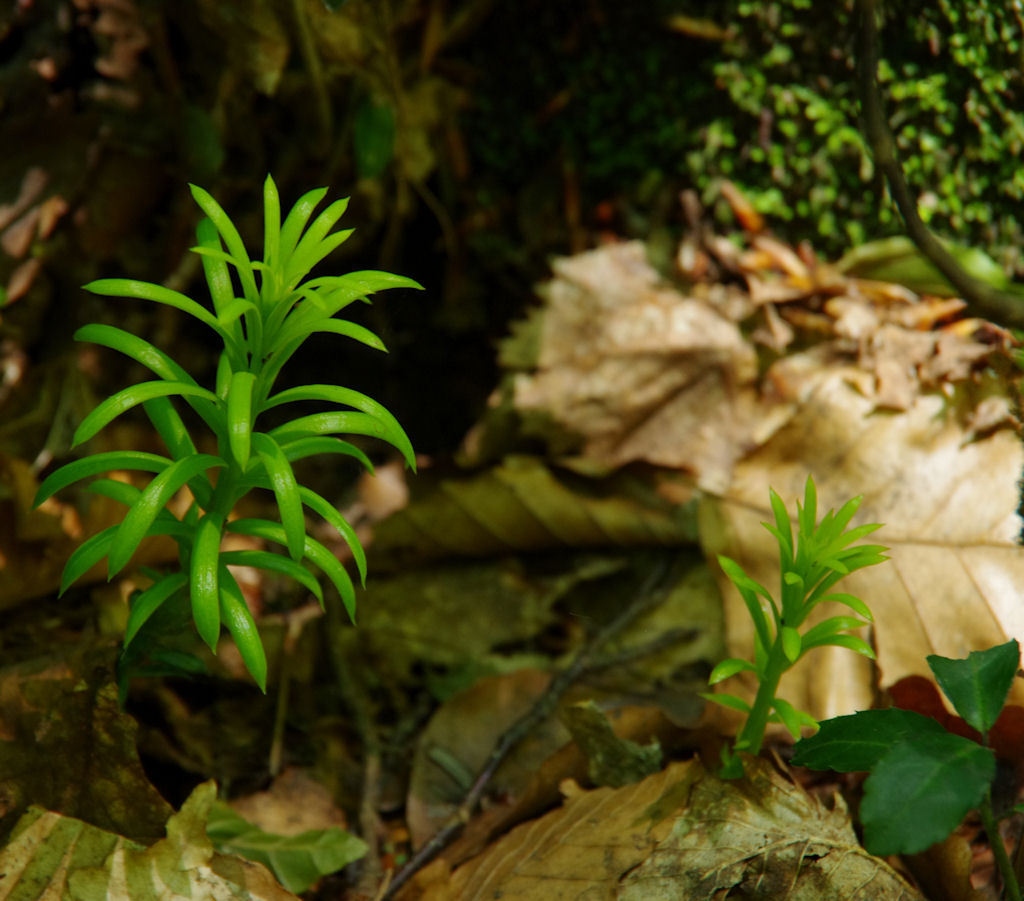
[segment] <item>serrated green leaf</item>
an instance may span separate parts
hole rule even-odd
[[[124,469],[160,473],[174,461],[160,455],[136,451],[111,451],[100,453],[66,464],[47,477],[40,486],[34,499],[33,506],[37,506],[57,492],[79,480],[114,470]]]
[[[244,470],[249,461],[251,442],[253,388],[256,376],[251,372],[240,371],[231,373],[226,402],[228,441],[232,456],[240,469]]]
[[[120,525],[110,550],[108,574],[111,578],[127,564],[159,513],[175,493],[187,482],[200,473],[212,468],[219,468],[225,465],[224,461],[214,455],[201,454],[173,463],[153,478],[138,500],[128,512]]]
[[[915,712],[894,708],[869,710],[822,721],[817,734],[800,740],[794,747],[793,764],[814,769],[829,769],[839,772],[868,772],[895,745],[905,740],[913,742],[920,736],[947,734],[942,726],[933,719]]]
[[[322,590],[317,580],[306,568],[287,557],[272,552],[257,550],[238,550],[234,551],[225,551],[220,554],[221,563],[231,565],[253,567],[280,573],[289,577],[300,583],[312,593],[322,605],[323,601]]]
[[[878,855],[917,853],[946,838],[960,823],[969,811],[980,803],[995,776],[996,766],[993,751],[960,736],[944,733],[915,736],[914,741],[902,740],[878,760],[865,784],[865,791],[860,810],[864,831],[864,845],[869,852]]]
[[[196,529],[190,560],[190,599],[193,617],[198,632],[203,641],[215,652],[220,630],[219,556],[223,525],[223,519],[215,514],[207,514],[200,519]]]
[[[1020,647],[1016,639],[988,649],[970,652],[966,659],[953,659],[930,654],[926,659],[940,687],[961,717],[973,728],[984,735],[992,728],[999,716],[1020,665]]]
[[[253,442],[271,484],[276,500],[287,540],[287,546],[292,559],[297,561],[302,558],[305,539],[305,523],[297,484],[290,464],[276,441],[262,433],[254,433]]]
[[[261,637],[241,591],[234,578],[225,566],[221,566],[219,574],[220,618],[229,631],[249,672],[263,693],[266,693],[267,660]]]
[[[287,403],[314,400],[350,406],[377,419],[384,428],[390,443],[399,450],[409,467],[415,471],[415,453],[407,435],[393,415],[381,404],[362,393],[342,386],[323,384],[311,384],[287,389],[271,397],[262,405],[265,410]]]
[[[139,630],[152,615],[161,605],[178,591],[183,589],[187,582],[187,575],[181,572],[167,574],[139,594],[132,602],[125,632],[124,643],[125,649],[129,646]]]
[[[722,661],[715,666],[708,679],[708,685],[714,685],[742,671],[756,672],[756,667],[748,661],[737,658],[731,658]]]
[[[113,419],[135,406],[153,398],[173,396],[198,397],[216,403],[216,395],[201,386],[184,382],[150,381],[132,386],[121,391],[103,401],[84,419],[75,432],[72,443],[73,448],[90,439]]]

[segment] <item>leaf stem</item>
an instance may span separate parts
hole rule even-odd
[[[1022,901],[1021,890],[993,814],[991,803],[991,790],[986,790],[984,798],[978,808],[979,813],[1003,881],[1005,894],[1009,901]]]
[[[788,661],[782,648],[781,631],[778,631],[769,654],[768,659],[753,705],[742,730],[738,735],[735,747],[756,756],[760,752],[764,737],[764,733],[772,710],[779,682],[788,665]]]

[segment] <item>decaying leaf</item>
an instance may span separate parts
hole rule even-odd
[[[8,901],[34,901],[43,897],[73,901],[93,901],[100,898],[115,898],[127,901],[186,901],[201,898],[211,901],[297,901],[297,897],[281,888],[261,864],[216,854],[206,832],[206,821],[217,792],[213,781],[199,785],[180,810],[167,821],[167,836],[148,848],[81,821],[33,806],[19,821],[6,847],[0,854],[0,897]]]
[[[572,790],[561,809],[518,827],[455,872],[402,894],[403,901],[471,901],[475,899],[602,898],[636,901],[785,898],[800,901],[840,898],[856,901],[921,901],[921,896],[881,859],[871,857],[858,843],[844,805],[837,797],[831,809],[785,779],[767,760],[749,760],[747,782],[721,781],[695,761],[676,763],[638,783],[618,789]]]

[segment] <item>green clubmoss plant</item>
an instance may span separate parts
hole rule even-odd
[[[184,311],[214,331],[222,342],[213,390],[201,385],[168,355],[144,339],[112,325],[91,324],[77,330],[75,338],[115,349],[151,370],[158,378],[126,388],[100,403],[78,427],[72,444],[84,444],[117,416],[140,404],[166,446],[167,455],[128,450],[98,453],[66,464],[43,481],[36,498],[37,504],[76,481],[121,469],[155,474],[144,489],[104,477],[91,482],[88,490],[126,505],[124,520],[85,541],[69,558],[62,577],[61,593],[106,556],[108,579],[122,571],[146,536],[169,535],[178,545],[178,566],[167,573],[150,573],[154,582],[134,598],[126,626],[125,653],[146,623],[165,605],[187,602],[199,636],[213,651],[225,625],[253,678],[265,691],[267,664],[261,638],[229,564],[252,566],[293,577],[324,603],[323,589],[305,561],[322,571],[338,591],[350,617],[355,616],[355,590],[348,573],[333,553],[306,533],[304,506],[334,526],[351,550],[361,580],[365,582],[366,559],[355,532],[329,501],[296,481],[292,463],[321,452],[351,457],[373,471],[365,452],[337,435],[374,436],[398,448],[410,468],[415,466],[412,446],[401,426],[383,406],[358,391],[335,385],[313,384],[273,391],[282,368],[313,333],[333,333],[384,351],[380,338],[360,325],[334,317],[347,306],[381,289],[422,287],[410,279],[376,270],[307,278],[308,272],[350,236],[351,230],[331,231],[347,207],[347,198],[332,203],[309,222],[328,190],[319,188],[302,196],[282,221],[278,190],[269,175],[264,186],[264,243],[262,260],[251,260],[236,227],[210,193],[191,185],[192,195],[206,217],[198,224],[196,253],[201,256],[213,311],[186,295],[155,284],[129,279],[101,279],[84,286],[95,294],[155,302]],[[231,518],[237,503],[254,488],[273,493],[280,519]],[[274,428],[262,428],[259,420],[269,410],[308,400],[330,405],[330,411],[302,415]],[[216,438],[217,453],[200,453],[171,398],[186,403]],[[226,531],[255,537],[287,551],[220,549]],[[194,500],[180,518],[171,511],[170,500],[186,485]]]
[[[776,523],[763,524],[778,542],[781,572],[779,601],[763,586],[748,576],[741,566],[726,556],[717,557],[723,570],[739,591],[754,625],[754,662],[732,657],[717,664],[709,678],[709,684],[715,684],[744,670],[755,674],[759,684],[753,705],[734,695],[722,693],[704,694],[708,699],[745,713],[748,717],[731,750],[722,749],[722,778],[740,778],[744,773],[739,751],[759,754],[768,722],[781,722],[794,737],[799,739],[802,726],[818,727],[814,719],[776,695],[782,675],[810,650],[834,644],[874,658],[874,651],[864,639],[849,633],[873,622],[869,607],[855,596],[831,590],[849,572],[887,560],[880,545],[850,545],[877,529],[881,524],[867,524],[846,530],[862,499],[853,497],[838,512],[830,511],[816,524],[816,489],[810,476],[806,483],[803,505],[797,504],[797,531],[794,537],[787,508],[774,490],[770,490],[770,501]],[[824,619],[801,634],[800,628],[817,604],[834,601],[849,608],[859,616],[837,616]]]

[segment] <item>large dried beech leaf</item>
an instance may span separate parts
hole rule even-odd
[[[802,368],[800,404],[790,421],[765,444],[737,464],[729,491],[722,497],[707,496],[701,511],[701,535],[708,555],[723,553],[739,561],[754,578],[778,592],[777,544],[760,523],[772,520],[766,499],[771,485],[793,510],[809,473],[818,487],[819,513],[860,494],[865,499],[853,523],[880,522],[885,526],[871,538],[889,547],[890,561],[855,573],[837,587],[865,599],[876,618],[873,633],[882,685],[889,685],[910,674],[927,674],[927,654],[956,657],[1024,635],[1024,606],[1019,598],[1024,579],[1024,550],[1016,542],[1021,532],[1018,483],[1024,462],[1024,447],[1013,428],[997,428],[983,435],[972,434],[971,422],[982,392],[993,388],[960,383],[945,395],[920,393],[905,412],[882,412],[850,384],[850,373],[839,366],[789,358],[793,368]],[[872,705],[874,681],[870,661],[842,648],[812,650],[782,681],[781,696],[820,719]],[[749,657],[752,652],[752,627],[741,598],[723,576],[729,654]],[[1024,702],[1024,683],[1017,679],[1009,700]],[[821,615],[839,612],[822,604]]]
[[[506,458],[499,466],[463,479],[445,479],[413,503],[392,515],[375,527],[373,551],[375,558],[407,562],[445,556],[479,556],[566,547],[684,544],[696,540],[695,504],[672,504],[657,495],[650,481],[624,473],[605,480],[586,479],[566,473],[557,474],[538,459],[521,456]]]
[[[541,411],[566,430],[579,436],[586,456],[612,466],[638,460],[700,472],[717,485],[726,482],[730,464],[762,427],[761,404],[752,388],[757,373],[756,354],[735,323],[708,303],[681,295],[664,284],[646,260],[642,243],[631,241],[554,262],[556,278],[544,288],[546,302],[535,371],[516,376],[513,401],[520,412]]]
[[[201,898],[210,901],[297,901],[297,897],[281,888],[262,865],[234,857],[216,854],[206,832],[206,821],[217,791],[213,781],[198,786],[179,812],[167,821],[167,836],[148,848],[78,820],[33,806],[18,822],[10,841],[0,854],[0,898],[10,901],[33,901],[43,898],[90,901],[104,897],[121,901],[183,901]]]
[[[618,789],[605,788],[570,795],[560,809],[515,829],[449,877],[425,888],[420,897],[427,901],[482,901],[486,899],[622,899],[626,901],[696,901],[725,898],[805,901],[839,897],[851,901],[920,901],[921,897],[883,861],[872,857],[859,845],[844,807],[838,799],[831,810],[783,777],[765,760],[750,760],[746,782],[726,782],[705,771],[697,761],[676,763],[638,783]]]

